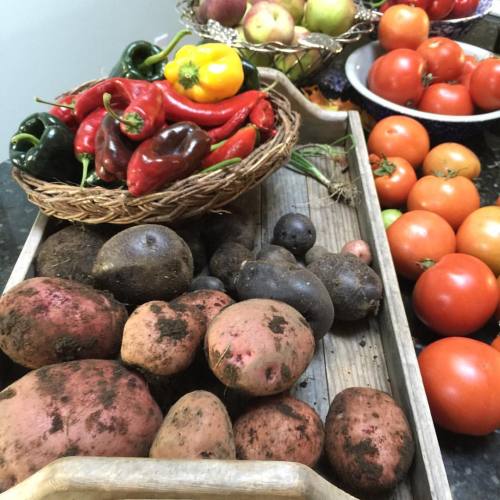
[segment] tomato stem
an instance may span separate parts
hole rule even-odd
[[[420,267],[420,268],[424,270],[424,271],[430,268],[437,263],[436,262],[434,259],[426,258],[421,260],[416,264]]]

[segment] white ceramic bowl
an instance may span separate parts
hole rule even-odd
[[[456,139],[480,132],[482,126],[487,122],[500,119],[500,110],[486,113],[464,116],[444,115],[425,112],[393,103],[373,93],[367,86],[367,79],[370,68],[374,60],[385,53],[379,42],[372,42],[354,51],[347,59],[345,69],[347,78],[356,91],[361,95],[363,107],[377,120],[389,115],[400,114],[410,116],[422,122],[431,134],[443,137]],[[467,55],[473,55],[480,59],[490,57],[492,53],[484,49],[457,41]]]

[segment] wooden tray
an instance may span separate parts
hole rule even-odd
[[[319,165],[334,174],[335,180],[352,181],[361,193],[356,209],[329,199],[325,188],[313,180],[282,168],[240,201],[253,215],[260,229],[258,245],[270,241],[273,227],[279,217],[289,211],[301,212],[309,216],[317,227],[318,243],[337,252],[346,241],[361,237],[370,243],[374,257],[374,267],[384,282],[384,301],[378,317],[355,323],[334,324],[333,330],[320,341],[313,361],[294,389],[295,395],[311,404],[324,420],[331,400],[339,391],[352,386],[367,386],[390,392],[403,407],[412,427],[417,446],[415,460],[408,477],[395,491],[391,498],[452,500],[440,451],[425,394],[381,217],[359,116],[356,112],[341,113],[341,120],[333,119],[333,127],[321,116],[314,116],[314,108],[306,121],[305,137],[309,140],[313,131],[319,129],[331,141],[351,133],[357,146],[348,153],[349,172],[341,173],[340,167],[332,162]],[[73,498],[77,499],[170,498],[214,499],[337,499],[352,498],[306,466],[281,462],[166,461],[143,459],[86,458],[75,457],[58,460],[0,496],[0,500]],[[10,288],[29,275],[31,262],[44,235],[47,218],[39,214],[6,288]]]

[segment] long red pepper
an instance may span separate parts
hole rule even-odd
[[[81,123],[75,135],[74,142],[74,151],[77,158],[83,165],[81,182],[80,185],[83,186],[88,172],[88,167],[90,163],[94,158],[95,154],[95,141],[97,133],[104,118],[107,113],[104,108],[98,108],[86,117]]]
[[[275,115],[270,101],[266,99],[261,99],[253,108],[250,113],[249,118],[250,122],[256,126],[262,134],[264,140],[275,134]]]
[[[223,161],[238,157],[238,158],[242,159],[248,156],[255,148],[258,138],[258,132],[255,126],[249,125],[239,130],[223,144],[203,159],[202,164],[203,169],[210,167]]]
[[[74,132],[77,130],[79,123],[71,108],[63,107],[56,105],[59,104],[70,105],[74,105],[75,95],[70,94],[58,99],[56,104],[49,111],[50,114],[58,118],[70,128]]]
[[[216,103],[197,103],[177,93],[169,82],[165,80],[152,82],[163,91],[166,119],[173,122],[182,121],[191,121],[202,127],[216,127],[224,124],[243,107],[254,104],[261,98],[266,97],[266,93],[261,91],[253,90],[248,91]]]
[[[214,128],[208,131],[208,134],[211,138],[213,144],[217,143],[229,137],[237,131],[246,121],[250,113],[257,103],[253,103],[249,105],[242,108],[238,111],[224,124],[219,127]]]

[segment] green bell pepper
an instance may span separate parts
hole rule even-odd
[[[242,86],[239,92],[251,90],[260,90],[260,80],[258,71],[255,65],[240,56],[243,68],[244,74],[244,81]]]
[[[49,181],[57,181],[69,183],[73,182],[77,183],[81,172],[80,166],[74,155],[73,148],[74,134],[62,121],[48,113],[41,112],[31,115],[21,122],[15,135],[10,139],[9,156],[13,165],[23,171],[39,179]]]

